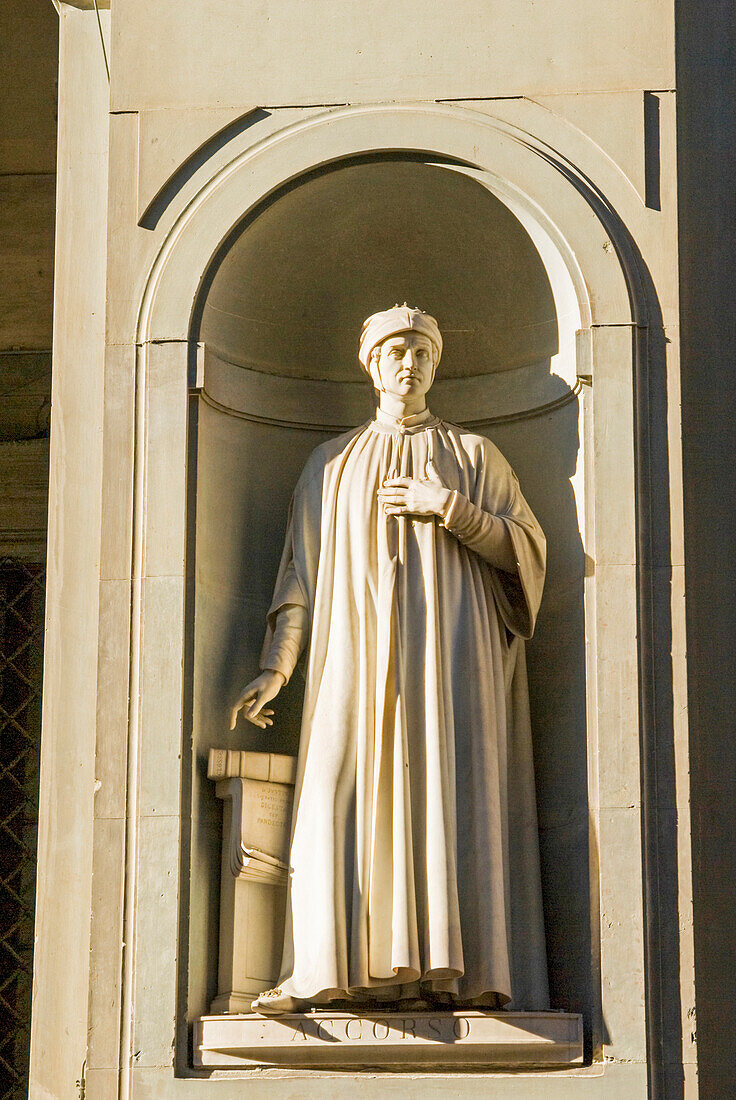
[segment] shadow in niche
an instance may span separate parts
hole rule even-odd
[[[192,344],[190,363],[190,377],[192,386],[196,377],[196,341],[207,340],[217,352],[221,353],[203,321],[217,276],[246,232],[272,213],[274,208],[284,199],[291,199],[302,189],[327,177],[339,174],[346,164],[339,161],[307,172],[264,197],[257,207],[249,212],[235,225],[221,242],[204,271],[195,302],[190,325]],[[353,366],[355,360],[354,337],[370,308],[379,309],[394,301],[400,290],[425,303],[436,299],[437,291],[426,293],[426,272],[419,280],[422,290],[418,290],[416,280],[399,279],[386,262],[388,254],[384,231],[383,235],[360,242],[360,253],[351,266],[363,281],[360,304],[356,313],[351,316],[348,339],[349,357],[345,362]],[[426,154],[405,151],[400,153],[383,152],[353,156],[347,163],[349,169],[401,167],[473,167],[465,161],[434,153],[429,162]],[[328,322],[347,292],[345,286],[339,286],[340,293],[309,304],[316,310],[315,316]],[[393,201],[404,213],[404,224],[417,217],[416,204],[421,205],[421,196],[411,195],[397,187]],[[295,267],[306,284],[319,286],[324,273],[314,262],[314,257],[308,254],[301,267]],[[318,219],[319,239],[332,242],[335,237],[335,224]],[[279,241],[279,249],[271,249],[265,260],[270,264],[283,262],[279,250],[290,246],[288,241]],[[340,336],[342,330],[333,326],[329,338],[344,351]],[[453,242],[445,240],[441,245],[444,254],[451,255]],[[264,277],[263,284],[267,286],[273,274],[272,268]],[[292,293],[294,287],[283,288],[276,283],[281,293]],[[320,211],[321,219],[333,216],[324,209]],[[356,195],[351,195],[356,209],[360,209]],[[298,314],[289,318],[293,324],[300,319]],[[420,259],[426,264],[430,261],[425,253]],[[299,246],[297,241],[291,243],[294,250]],[[328,264],[331,258],[319,255]],[[507,217],[514,217],[503,207]],[[254,308],[263,307],[257,301]]]
[[[583,591],[585,560],[574,493],[570,480],[577,470],[579,402],[568,388],[569,402],[555,410],[509,423],[475,426],[495,442],[517,472],[523,492],[546,533],[548,549],[547,578],[534,637],[528,644],[528,667],[540,837],[540,844],[551,1007],[585,1014],[586,1058],[590,1055],[591,1010],[597,998],[591,982],[591,934],[584,613]]]
[[[648,1081],[652,1099],[678,1100],[684,1096],[682,1008],[680,981],[680,919],[672,645],[672,560],[668,424],[667,341],[660,303],[650,271],[625,224],[591,179],[546,154],[539,152],[582,194],[609,233],[627,276],[627,284],[635,317],[644,309],[646,315],[633,327],[635,487],[637,551],[637,605],[644,894],[644,947]]]

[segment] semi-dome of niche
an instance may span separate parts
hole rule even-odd
[[[445,165],[387,159],[341,165],[299,181],[257,212],[230,247],[212,280],[202,314],[200,338],[222,360],[268,374],[346,382],[360,379],[356,343],[366,315],[404,301],[435,314],[446,340],[440,376],[449,379],[506,371],[546,361],[557,351],[558,330],[552,291],[544,268],[530,237],[507,207],[473,179]]]

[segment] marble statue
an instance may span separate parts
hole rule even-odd
[[[239,711],[261,729],[272,725],[273,701],[308,646],[305,692],[292,824],[286,925],[280,980],[253,1002],[253,1010],[270,1015],[347,999],[380,1006],[409,1001],[539,1010],[549,1007],[524,640],[532,635],[545,577],[546,541],[508,463],[489,439],[434,417],[425,404],[441,356],[442,338],[435,318],[405,305],[374,314],[363,325],[358,358],[378,394],[376,418],[314,450],[295,489],[258,677],[246,687],[232,711],[233,728]]]

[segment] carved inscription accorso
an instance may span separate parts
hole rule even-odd
[[[570,1013],[484,1013],[470,1010],[445,1013],[412,1011],[381,1013],[318,1012],[302,1014],[283,1014],[276,1020],[256,1014],[202,1018],[194,1028],[195,1064],[205,1066],[276,1064],[299,1066],[357,1065],[361,1064],[406,1065],[428,1064],[532,1066],[580,1064],[583,1054],[581,1017]]]
[[[373,1019],[369,1017],[351,1016],[345,1018],[335,1017],[328,1019],[311,1019],[307,1016],[302,1016],[291,1021],[283,1017],[280,1023],[292,1029],[292,1041],[301,1039],[305,1041],[315,1040],[325,1042],[374,1040],[379,1042],[394,1038],[452,1043],[470,1038],[471,1032],[471,1021],[466,1016],[401,1016]]]

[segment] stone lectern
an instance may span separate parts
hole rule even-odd
[[[281,962],[288,867],[289,828],[291,817],[296,760],[292,757],[276,754],[211,749],[208,763],[208,778],[216,782],[216,795],[224,801],[221,870],[218,993],[210,1009],[214,1014],[250,1012],[253,1000],[277,979]]]

